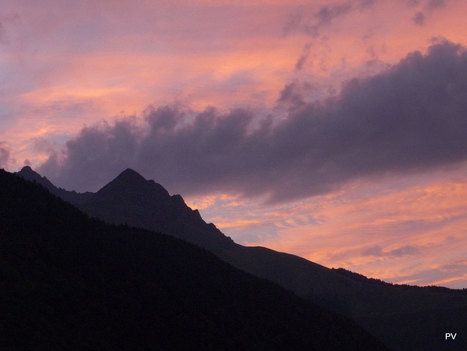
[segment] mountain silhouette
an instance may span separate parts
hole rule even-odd
[[[310,303],[273,283],[258,278],[234,268],[207,251],[178,239],[146,230],[107,224],[91,218],[37,184],[0,170],[0,267],[1,285],[0,350],[7,350],[234,350],[387,350],[381,343],[353,322]],[[132,178],[145,188],[144,183],[131,172],[125,172],[113,186]]]
[[[302,258],[261,247],[246,247],[235,243],[212,224],[207,224],[200,216],[198,211],[190,209],[179,195],[171,195],[160,185],[151,180],[147,180],[133,170],[127,169],[96,193],[87,197],[86,201],[74,204],[89,215],[114,224],[123,224],[164,233],[179,238],[207,249],[226,262],[244,271],[269,280],[293,291],[299,296],[328,309],[353,319],[393,349],[407,351],[421,349],[429,351],[467,349],[466,329],[467,323],[467,291],[455,290],[437,287],[416,287],[390,284],[341,269],[330,269]],[[452,329],[459,332],[455,342],[447,343],[444,338],[444,333]]]
[[[114,224],[124,224],[168,234],[195,244],[213,251],[217,251],[234,244],[232,240],[227,237],[212,224],[208,224],[203,221],[198,211],[188,207],[180,195],[170,196],[165,188],[151,180],[146,180],[136,172],[130,169],[126,169],[113,180],[97,192],[84,203],[78,204],[80,209],[92,216]]]
[[[32,170],[31,166],[24,166],[17,174],[28,181],[35,182],[43,186],[53,194],[65,200],[66,201],[76,205],[86,202],[93,194],[90,192],[82,193],[78,193],[74,191],[67,191],[61,188],[56,187],[55,185],[50,182],[47,178],[40,175],[36,172]]]

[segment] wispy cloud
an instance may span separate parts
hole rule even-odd
[[[423,12],[420,11],[416,13],[413,18],[414,23],[420,26],[424,25],[425,23],[425,16]]]
[[[0,167],[6,167],[7,164],[10,156],[9,148],[8,148],[6,143],[4,142],[0,142]]]
[[[347,0],[349,1],[338,2],[327,4],[318,8],[311,6],[310,7],[300,6],[295,12],[291,13],[283,29],[285,34],[298,33],[304,33],[312,37],[316,37],[321,33],[321,29],[330,25],[335,21],[355,11],[360,11],[371,7],[375,4],[376,0]]]
[[[318,197],[312,201],[305,201],[292,208],[277,209],[283,216],[293,218],[303,214],[312,214],[315,221],[296,227],[282,227],[273,235],[255,243],[265,245],[280,251],[292,252],[316,262],[333,267],[343,267],[373,277],[378,277],[387,281],[425,285],[445,281],[443,285],[462,287],[466,282],[465,278],[459,278],[463,272],[459,262],[463,262],[465,255],[467,216],[467,204],[464,197],[467,193],[466,177],[459,177],[459,172],[453,170],[434,172],[423,177],[414,175],[402,178],[350,184],[340,192]]]
[[[464,288],[467,281],[467,262],[464,258],[446,263],[433,265],[430,268],[421,270],[415,273],[403,276],[394,277],[394,281],[401,284],[434,285],[448,285],[454,288]]]
[[[397,257],[407,255],[412,255],[419,252],[420,248],[416,246],[410,245],[401,246],[397,248],[390,250],[383,250],[380,245],[376,245],[363,249],[361,252],[362,255],[369,256],[374,256],[381,257],[385,256],[392,257]]]
[[[310,42],[308,42],[304,47],[302,54],[297,61],[295,65],[295,71],[298,72],[302,70],[307,60],[310,53],[311,46],[312,46]]]
[[[445,7],[446,5],[446,0],[427,0],[425,5],[428,10],[434,10]]]

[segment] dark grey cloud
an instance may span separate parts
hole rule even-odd
[[[379,245],[375,245],[375,246],[368,247],[362,250],[361,253],[364,256],[379,256],[377,257],[383,256],[383,250]]]
[[[396,249],[390,250],[386,252],[385,251],[385,255],[392,257],[397,257],[409,255],[413,255],[419,253],[420,249],[418,246],[408,245],[404,246],[402,246]]]
[[[379,245],[373,245],[358,249],[354,249],[344,250],[339,252],[331,253],[327,258],[328,260],[335,261],[347,260],[353,258],[364,256],[369,257],[376,257],[395,258],[405,256],[416,255],[421,253],[426,247],[418,245],[407,245],[401,246],[391,250],[385,249]]]
[[[413,18],[414,23],[420,26],[424,25],[425,23],[425,16],[423,12],[420,11],[416,13]]]
[[[308,54],[303,53],[297,61],[295,67],[295,71],[297,72],[301,70],[302,70],[304,64],[305,64],[308,57]]]
[[[427,19],[427,15],[430,16],[433,12],[443,8],[447,5],[447,0],[426,0],[423,4],[423,11],[417,11],[411,20],[417,25],[422,26],[426,23]],[[414,8],[418,7],[422,3],[418,0],[408,0],[407,3],[408,7]]]
[[[302,70],[307,60],[310,53],[311,45],[311,43],[307,43],[304,47],[303,52],[299,59],[297,61],[295,67],[295,71],[298,72]]]
[[[352,10],[352,6],[351,2],[345,2],[343,3],[339,3],[328,5],[322,7],[315,13],[315,17],[318,21],[318,25],[323,25],[332,23],[333,20],[348,13]]]
[[[406,2],[408,7],[417,7],[420,3],[420,1],[418,0],[407,0],[407,2]]]
[[[462,259],[446,264],[440,266],[439,269],[440,270],[444,272],[463,271],[463,272],[467,271],[467,259]]]
[[[8,25],[14,24],[18,22],[20,18],[18,14],[14,12],[10,13],[0,13],[0,43],[2,44],[6,44],[8,43],[7,34],[7,29]]]
[[[428,10],[436,10],[440,8],[442,8],[446,6],[446,1],[444,0],[428,0],[425,5]]]
[[[425,285],[434,285],[434,283],[456,289],[461,289],[465,288],[465,273],[467,270],[467,260],[463,259],[459,259],[447,264],[441,265],[437,267],[424,270],[408,275],[398,277],[394,279],[395,283],[407,281],[411,281],[410,284]]]
[[[294,81],[286,85],[281,91],[278,98],[277,102],[278,106],[284,107],[290,110],[293,109],[297,109],[306,105],[305,98],[306,95],[312,92],[313,88],[311,84],[307,82]]]
[[[0,168],[4,168],[6,166],[10,156],[10,153],[6,143],[2,142],[0,142]]]
[[[322,101],[307,103],[298,94],[306,94],[293,86],[285,88],[281,96],[289,102],[287,115],[277,115],[273,111],[266,117],[257,117],[251,110],[239,109],[224,113],[212,108],[196,113],[174,106],[148,109],[144,114],[144,124],[133,118],[114,123],[84,128],[77,137],[67,143],[63,154],[52,154],[39,170],[61,186],[78,190],[92,190],[104,184],[126,167],[131,167],[167,187],[170,191],[185,194],[200,194],[218,191],[239,193],[245,196],[266,196],[270,202],[288,201],[334,191],[351,180],[372,178],[387,174],[395,175],[425,172],[437,168],[461,164],[467,160],[467,54],[465,48],[445,41],[431,46],[426,54],[415,51],[382,73],[363,79],[354,79],[346,83],[339,94]]]
[[[318,10],[310,15],[306,15],[300,11],[301,15],[292,17],[287,27],[291,31],[302,31],[309,35],[314,37],[318,36],[321,28],[331,24],[334,20],[351,12],[352,6],[350,2],[341,3],[333,4],[322,7]]]
[[[284,33],[289,34],[295,32],[303,32],[313,37],[318,36],[322,28],[331,24],[336,20],[356,10],[363,10],[373,6],[376,2],[376,0],[348,0],[348,1],[332,3],[321,7],[316,10],[314,7],[309,8],[302,6],[296,11],[289,16],[284,28]]]
[[[4,27],[2,23],[2,21],[0,21],[0,42],[3,39],[5,31]]]
[[[422,11],[417,11],[413,17],[412,19],[415,24],[421,26],[422,26],[426,23],[427,19],[427,17],[426,12],[429,15],[438,10],[444,8],[447,4],[445,0],[427,0],[424,4],[424,12]],[[419,4],[418,0],[417,2],[411,2],[411,4],[407,4],[411,7],[415,7],[419,5]]]
[[[365,256],[388,257],[398,257],[408,255],[412,255],[417,253],[421,250],[419,247],[411,245],[402,246],[392,250],[383,250],[379,245],[375,245],[362,250],[361,254]]]

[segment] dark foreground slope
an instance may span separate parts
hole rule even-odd
[[[107,225],[88,217],[37,185],[0,170],[0,350],[228,350],[385,350],[378,342],[353,323],[306,302],[273,284],[242,272],[221,261],[212,254],[177,239],[143,230]]]
[[[343,270],[330,269],[296,256],[260,247],[246,247],[236,244],[213,225],[203,221],[198,212],[190,209],[179,195],[171,195],[160,185],[152,181],[148,181],[133,170],[127,169],[100,190],[88,197],[85,201],[77,200],[76,205],[90,215],[115,224],[127,224],[169,234],[208,249],[222,259],[236,267],[260,277],[270,280],[321,306],[352,318],[391,348],[403,351],[422,350],[426,351],[455,350],[467,350],[467,290],[461,291],[442,288],[427,288],[392,285]],[[46,186],[48,181],[28,168],[18,173],[24,177],[38,181]],[[445,334],[451,332],[458,333],[455,340],[445,341]]]

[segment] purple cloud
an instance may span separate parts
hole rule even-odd
[[[395,249],[385,251],[378,245],[375,246],[372,246],[364,249],[361,253],[364,256],[388,257],[397,257],[416,254],[420,251],[420,247],[415,246],[411,245],[402,246]]]
[[[308,11],[302,6],[295,12],[290,15],[284,27],[284,32],[287,34],[299,31],[299,32],[303,32],[313,37],[319,36],[321,28],[331,25],[336,20],[356,10],[360,11],[373,6],[376,2],[376,0],[355,0],[353,1],[346,1],[338,3],[333,3],[323,6],[316,10]]]
[[[77,137],[67,143],[63,155],[54,154],[38,169],[61,186],[77,190],[94,190],[108,181],[124,168],[131,167],[166,186],[169,190],[187,194],[199,194],[219,191],[237,193],[246,196],[265,196],[270,202],[282,202],[331,192],[352,180],[390,174],[418,173],[467,161],[467,54],[464,47],[445,41],[430,47],[427,53],[413,52],[383,73],[368,78],[351,80],[345,84],[339,94],[326,100],[305,104],[298,94],[307,92],[290,88],[287,118],[280,119],[273,114],[261,119],[245,108],[223,113],[211,107],[198,114],[175,106],[148,109],[144,115],[144,123],[139,123],[137,119],[126,119],[111,125],[107,124],[84,128]],[[286,99],[287,86],[282,95]]]
[[[311,43],[307,43],[304,47],[303,52],[299,59],[297,61],[295,65],[295,72],[297,72],[301,71],[307,60],[310,53],[311,45]]]
[[[408,275],[403,276],[393,279],[395,283],[406,281],[414,282],[418,285],[440,285],[440,282],[443,282],[443,285],[456,289],[461,289],[465,288],[465,274],[467,267],[467,260],[463,259],[459,259],[449,263],[443,264],[437,267],[424,270]]]
[[[428,0],[426,4],[427,9],[430,10],[435,10],[446,6],[446,1],[444,0]]]
[[[425,23],[425,16],[423,12],[420,11],[416,13],[413,18],[414,23],[420,26],[424,25]]]
[[[418,0],[407,0],[407,2],[406,2],[408,7],[417,7],[420,3],[420,1]]]

